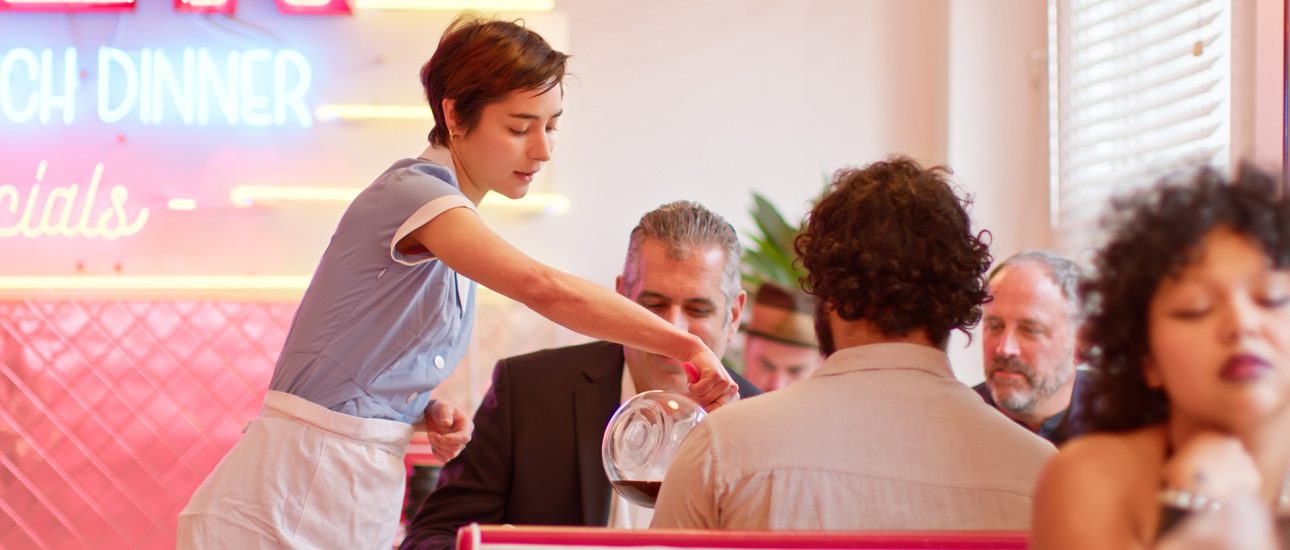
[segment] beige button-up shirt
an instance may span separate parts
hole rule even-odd
[[[664,479],[652,527],[799,530],[929,530],[1024,529],[1029,527],[1033,487],[1044,461],[1055,452],[1054,447],[985,404],[975,392],[955,379],[945,352],[914,344],[879,344],[843,349],[833,354],[809,380],[716,410],[687,438]]]

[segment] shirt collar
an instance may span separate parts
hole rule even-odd
[[[1074,384],[1069,405],[1060,412],[1045,420],[1037,433],[1043,437],[1063,441],[1073,435],[1077,435],[1083,431],[1081,410],[1083,400],[1082,396],[1088,382],[1085,372],[1078,368],[1074,372]]]
[[[1040,425],[1036,434],[1046,439],[1050,439],[1054,434],[1062,425],[1069,412],[1071,407],[1068,407],[1048,418]]]
[[[905,343],[879,343],[845,348],[834,352],[811,377],[839,375],[857,371],[882,370],[913,370],[922,371],[945,379],[956,379],[951,368],[948,355],[943,351],[925,345]]]
[[[622,376],[620,400],[620,404],[638,393],[635,384],[625,360],[624,361],[622,372]]]

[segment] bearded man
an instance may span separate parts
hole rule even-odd
[[[1050,251],[1026,251],[1012,257],[995,267],[989,275],[989,289],[992,299],[984,305],[983,342],[985,381],[974,388],[985,401],[1019,424],[1058,446],[1086,429],[1079,410],[1080,396],[1088,385],[1087,375],[1076,368],[1079,345],[1079,328],[1083,315],[1077,290],[1085,274],[1079,264]]]

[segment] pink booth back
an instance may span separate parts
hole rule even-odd
[[[475,524],[461,528],[458,532],[458,550],[511,550],[563,548],[592,548],[615,549],[631,548],[668,549],[782,549],[786,550],[809,549],[817,550],[850,549],[875,550],[935,549],[958,550],[976,549],[1025,550],[1029,534],[1024,531],[915,531],[893,532],[832,532],[657,530],[626,530],[576,527],[538,527],[482,526]]]
[[[0,548],[174,548],[175,519],[194,489],[240,436],[242,426],[257,414],[273,367],[296,307],[294,303],[265,303],[174,301],[48,301],[0,301]]]

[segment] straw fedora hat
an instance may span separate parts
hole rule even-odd
[[[752,303],[748,322],[741,328],[747,334],[787,344],[805,347],[819,348],[814,328],[815,298],[798,289],[787,288],[771,283],[763,283],[758,289]]]

